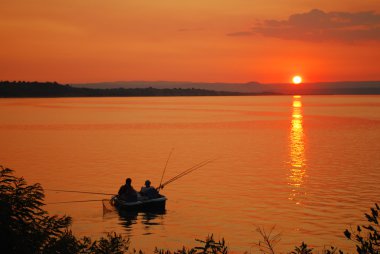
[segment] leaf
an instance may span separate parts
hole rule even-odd
[[[351,239],[351,233],[346,229],[344,232],[344,235],[347,237],[345,238]]]

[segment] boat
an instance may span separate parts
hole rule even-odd
[[[154,211],[152,212],[159,211],[164,211],[165,209],[166,202],[167,198],[163,195],[159,195],[157,198],[153,198],[149,199],[141,196],[139,194],[138,200],[133,202],[128,202],[121,199],[116,195],[111,198],[110,203],[118,209],[129,211],[143,211],[147,212]]]
[[[167,185],[180,178],[210,163],[216,159],[211,160],[206,160],[195,165],[163,183],[160,182],[160,184],[156,191],[158,194],[158,196],[154,198],[148,198],[138,193],[137,201],[126,201],[119,198],[118,195],[114,195],[110,200],[110,204],[115,207],[120,211],[121,210],[128,212],[129,211],[133,212],[137,211],[150,212],[161,212],[165,211],[165,207],[167,198],[165,196],[158,193],[160,189],[162,189]],[[165,173],[166,165],[164,171]],[[170,159],[170,154],[169,157]]]

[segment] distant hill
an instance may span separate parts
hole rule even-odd
[[[354,81],[332,82],[310,83],[306,83],[296,86],[292,84],[262,84],[257,82],[239,83],[217,83],[187,82],[145,81],[119,81],[117,82],[107,82],[78,84],[70,84],[75,87],[96,88],[145,88],[150,87],[162,89],[163,88],[168,89],[177,88],[188,89],[192,88],[197,89],[203,89],[217,91],[236,92],[240,93],[259,94],[328,94],[380,94],[380,81]]]
[[[202,89],[191,89],[193,88],[185,89],[180,88],[160,89],[150,87],[144,88],[132,88],[128,89],[122,88],[100,89],[94,88],[83,88],[73,87],[69,85],[62,85],[55,82],[47,82],[43,83],[39,82],[26,82],[24,81],[18,82],[0,81],[0,97],[6,98],[17,97],[105,97],[138,96],[217,96],[238,95],[242,94],[234,92],[213,91]]]
[[[107,88],[144,88],[151,87],[161,89],[170,89],[175,88],[190,89],[192,88],[197,89],[201,89],[217,91],[223,91],[245,93],[258,93],[265,92],[265,85],[256,82],[246,83],[206,83],[202,82],[198,83],[194,82],[184,82],[162,81],[118,81],[114,82],[104,82],[92,83],[74,84],[70,84],[75,87],[90,88],[98,88],[102,89]],[[261,85],[264,88],[260,89]]]
[[[286,84],[271,84],[267,86],[270,87],[270,91],[285,94],[315,95],[371,95],[380,94],[380,81],[358,81],[360,82],[352,81],[345,81],[341,82],[331,82],[309,83],[305,83],[300,85]]]
[[[16,82],[0,81],[0,97],[102,97],[143,96],[227,96],[258,95],[292,95],[296,94],[303,95],[310,95],[359,94],[380,94],[380,81],[354,82],[337,82],[315,83],[309,83],[296,86],[292,84],[261,84],[256,82],[244,83],[202,83],[180,82],[167,82],[163,81],[153,82],[138,81],[134,82],[108,82],[88,84],[80,84],[64,85],[53,82],[30,82],[20,81]]]

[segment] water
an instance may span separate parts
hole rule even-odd
[[[115,193],[126,177],[132,177],[134,188],[139,189],[147,178],[157,185],[171,149],[175,148],[164,179],[170,178],[201,161],[218,157],[216,161],[167,186],[162,193],[168,197],[166,214],[132,214],[122,218],[115,212],[103,213],[102,202],[48,204],[46,209],[55,214],[70,214],[74,220],[72,230],[76,235],[98,237],[105,232],[115,231],[131,238],[133,246],[151,252],[155,247],[175,249],[183,245],[192,246],[195,238],[203,238],[212,233],[217,238],[224,237],[234,252],[257,251],[254,245],[260,238],[255,227],[260,226],[268,230],[275,225],[275,232],[282,233],[278,248],[286,252],[303,241],[316,248],[331,244],[347,249],[353,246],[342,236],[345,229],[365,221],[363,215],[375,202],[379,202],[380,181],[380,96],[262,96],[258,97],[183,97],[139,98],[70,98],[48,99],[0,99],[0,138],[1,142],[0,163],[15,170],[17,176],[23,176],[31,183],[39,182],[46,188]],[[46,192],[46,203],[54,202],[106,198],[100,195]]]

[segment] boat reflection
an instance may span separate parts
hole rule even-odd
[[[162,224],[162,218],[163,220],[165,213],[166,215],[166,211],[156,211],[154,212],[148,212],[142,213],[142,221],[141,219],[142,224],[144,224],[146,229],[147,229],[151,226],[160,225]]]
[[[306,171],[305,145],[304,138],[302,107],[301,96],[293,96],[293,105],[291,125],[290,134],[290,173],[288,177],[288,183],[291,187],[291,193],[289,199],[294,201],[297,205],[301,203],[302,199],[306,194],[303,189],[303,184]]]
[[[130,231],[132,226],[132,225],[137,223],[138,212],[136,211],[129,211],[117,210],[117,211],[119,215],[120,220],[120,224],[128,230],[126,231]]]
[[[140,221],[144,226],[145,231],[148,231],[153,227],[157,225],[162,225],[164,216],[167,212],[165,210],[143,211],[145,212],[137,211],[127,211],[123,210],[119,209],[121,210],[117,210],[119,217],[120,221],[120,225],[121,225],[125,228],[127,232],[131,232],[135,224],[138,224]],[[143,233],[146,234],[147,232]]]

